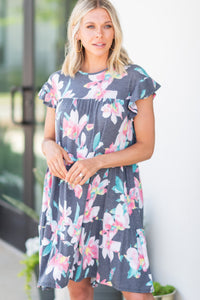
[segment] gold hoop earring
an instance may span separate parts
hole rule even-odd
[[[80,50],[76,50],[77,54],[78,53],[82,52],[82,44],[80,39]],[[78,47],[78,40],[77,42],[77,49]]]

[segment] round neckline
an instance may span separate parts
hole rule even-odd
[[[102,70],[97,72],[92,73],[84,72],[80,70],[78,72],[83,75],[96,75],[104,72],[108,70],[108,68],[106,68]]]

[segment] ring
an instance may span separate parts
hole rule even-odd
[[[81,177],[85,176],[81,173],[79,175],[79,177],[83,178]]]

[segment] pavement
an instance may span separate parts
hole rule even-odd
[[[18,277],[18,273],[23,269],[23,265],[19,263],[23,258],[24,254],[15,248],[0,239],[0,300],[28,300],[27,296],[24,289],[25,281],[25,277]],[[56,290],[55,300],[70,300],[67,288],[60,290]],[[36,286],[36,280],[33,276],[31,283],[31,296],[32,300],[39,300],[39,295],[38,290]]]

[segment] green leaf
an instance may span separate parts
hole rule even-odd
[[[11,197],[3,194],[2,197],[5,200],[11,204],[19,210],[23,212],[34,220],[38,223],[39,221],[39,217],[37,213],[31,208],[27,205],[22,202]]]
[[[175,291],[175,287],[170,285],[163,286],[159,283],[157,282],[153,282],[154,289],[153,296],[158,296],[163,295],[170,294]]]

